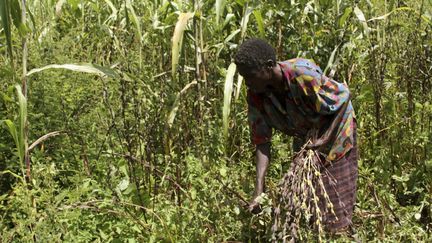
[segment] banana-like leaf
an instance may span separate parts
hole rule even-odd
[[[187,13],[180,13],[178,20],[176,24],[172,40],[172,76],[174,80],[175,78],[176,71],[179,61],[180,54],[181,52],[181,48],[183,40],[184,31],[187,25],[189,19],[193,17],[195,13],[189,12]]]
[[[65,69],[73,71],[89,73],[96,74],[102,76],[106,76],[114,78],[118,78],[118,74],[113,69],[97,65],[95,64],[85,63],[83,64],[53,64],[45,66],[41,68],[37,68],[30,70],[27,74],[27,76],[49,69]]]
[[[169,114],[167,122],[169,127],[171,127],[174,121],[177,112],[179,107],[180,101],[181,96],[193,85],[197,84],[197,83],[196,79],[185,86],[181,91],[177,93],[174,103]]]
[[[231,102],[233,87],[233,81],[236,69],[236,67],[235,63],[231,63],[229,67],[228,68],[225,79],[224,92],[223,116],[223,127],[224,137],[227,138],[228,136],[229,118]]]

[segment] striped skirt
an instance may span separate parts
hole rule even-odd
[[[323,220],[326,230],[330,232],[336,232],[339,230],[343,229],[352,224],[352,219],[355,201],[356,201],[356,188],[358,173],[358,162],[357,164],[358,157],[357,134],[356,124],[354,124],[354,137],[353,148],[342,158],[326,166],[326,170],[328,171],[330,176],[323,176],[322,180],[327,193],[333,205],[335,214],[329,212],[323,215]],[[318,195],[320,199],[320,209],[325,209],[326,205],[322,202],[325,202],[323,195]]]

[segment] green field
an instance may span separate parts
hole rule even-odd
[[[357,203],[353,218],[355,234],[338,236],[324,235],[324,239],[342,242],[432,242],[432,0],[336,0],[212,1],[120,0],[0,0],[0,242],[267,242],[271,240],[272,213],[277,184],[291,164],[291,137],[276,132],[272,143],[272,160],[267,176],[267,197],[262,214],[254,215],[243,209],[244,200],[251,200],[255,175],[254,148],[251,143],[247,121],[246,87],[232,63],[236,49],[246,38],[262,37],[275,47],[279,61],[299,57],[312,59],[330,76],[349,85],[358,124],[360,157]],[[319,239],[314,232],[304,232],[302,242],[313,242]]]

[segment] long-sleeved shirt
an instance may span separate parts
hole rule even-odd
[[[285,89],[277,92],[255,93],[251,90],[248,90],[248,119],[251,131],[252,143],[257,145],[271,141],[273,127],[287,134],[298,138],[305,139],[311,129],[316,129],[320,131],[320,134],[324,133],[345,103],[349,102],[346,108],[339,125],[335,134],[324,147],[324,151],[327,155],[327,159],[332,161],[337,160],[344,156],[353,146],[353,128],[355,116],[353,108],[351,103],[349,90],[346,84],[340,83],[332,79],[325,76],[317,65],[311,61],[306,59],[299,58],[277,63],[281,67]]]

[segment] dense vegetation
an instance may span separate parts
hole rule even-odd
[[[275,46],[280,60],[299,56],[314,59],[331,77],[349,84],[359,126],[360,166],[357,207],[354,218],[357,239],[365,241],[432,241],[432,98],[432,2],[428,0],[345,0],[237,1],[93,0],[1,0],[0,5],[1,28],[0,37],[0,216],[0,242],[58,242],[62,241],[133,242],[258,241],[267,241],[272,223],[270,211],[276,185],[289,166],[291,155],[290,138],[278,133],[273,139],[272,162],[268,177],[268,192],[263,213],[254,216],[243,210],[242,205],[252,194],[255,169],[246,118],[245,88],[231,63],[235,49],[245,38],[253,36],[266,38]]]

